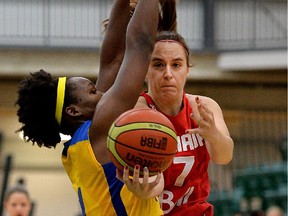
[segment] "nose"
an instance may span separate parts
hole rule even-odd
[[[171,80],[173,76],[172,75],[172,70],[170,66],[168,65],[167,65],[164,72],[164,79],[170,80],[170,78]]]
[[[19,214],[22,213],[23,209],[23,207],[18,205],[15,210],[17,210],[15,211]]]

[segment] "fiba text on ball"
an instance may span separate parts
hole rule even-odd
[[[140,140],[140,145],[144,147],[147,146],[148,148],[152,148],[159,149],[165,151],[167,146],[167,138],[163,137],[159,139],[155,138],[148,137],[142,136]]]

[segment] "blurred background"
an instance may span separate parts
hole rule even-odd
[[[247,213],[258,210],[264,211],[272,205],[280,206],[287,214],[287,0],[179,0],[177,8],[178,12],[178,29],[188,43],[192,54],[191,57],[196,66],[192,68],[185,89],[189,93],[205,95],[215,99],[223,109],[223,114],[235,144],[234,159],[228,166],[219,166],[210,163],[211,194],[208,200],[215,205],[215,216],[232,216],[238,212]],[[54,75],[84,76],[96,81],[99,67],[99,53],[103,36],[101,22],[109,16],[113,0],[0,0],[0,172],[1,198],[3,198],[3,190],[20,182],[26,186],[34,203],[32,214],[36,216],[78,216],[80,212],[77,197],[62,166],[61,159],[62,143],[54,149],[40,148],[29,143],[25,143],[15,131],[21,126],[17,120],[15,103],[17,96],[17,86],[20,80],[31,72],[43,69]]]

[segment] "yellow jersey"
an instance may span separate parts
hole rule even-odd
[[[94,154],[90,143],[88,134],[91,123],[91,121],[85,121],[78,129],[69,141],[64,144],[64,148],[62,154],[62,162],[67,173],[72,183],[73,188],[77,192],[83,216],[154,216],[163,215],[158,199],[159,198],[146,199],[140,199],[135,195],[129,191],[125,184],[116,178],[116,168],[112,162],[105,164],[100,164],[97,160]]]

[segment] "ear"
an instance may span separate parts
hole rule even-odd
[[[73,105],[69,105],[71,106],[67,106],[65,109],[65,111],[68,115],[73,116],[80,116],[81,114],[82,113],[78,110],[77,106]]]

